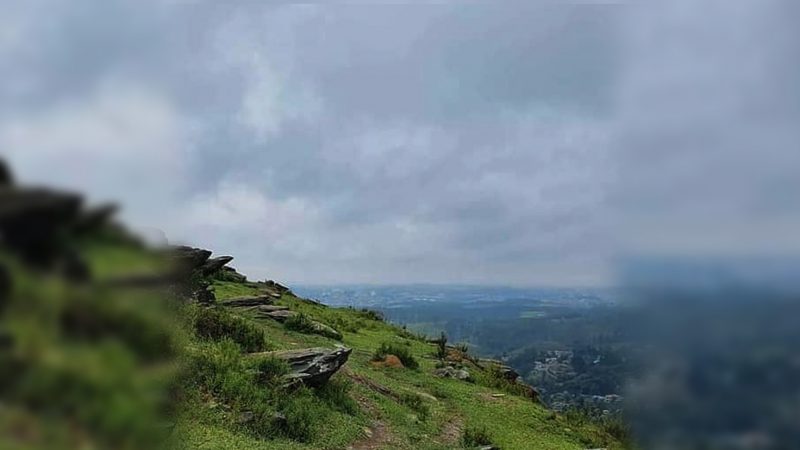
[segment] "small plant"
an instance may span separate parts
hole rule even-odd
[[[286,329],[287,329],[303,333],[314,333],[316,330],[313,320],[307,315],[303,313],[299,313],[288,318],[287,319],[284,324]]]
[[[273,386],[278,384],[284,375],[285,375],[290,371],[288,364],[284,361],[280,359],[272,357],[266,357],[268,358],[259,359],[254,365],[254,369],[257,374],[256,379],[260,384],[273,385]]]
[[[437,346],[436,353],[436,357],[441,360],[444,360],[447,356],[447,338],[444,332],[442,332],[439,339],[435,341]]]
[[[416,369],[420,366],[411,353],[408,347],[390,343],[382,343],[380,347],[375,352],[372,359],[374,361],[383,361],[387,355],[394,355],[401,361],[406,368],[412,369]]]
[[[360,315],[366,319],[380,322],[384,322],[385,320],[383,313],[365,308],[362,308],[359,312]]]
[[[536,398],[531,388],[525,384],[510,380],[505,375],[501,367],[495,364],[491,364],[485,370],[481,372],[478,378],[479,384],[495,389],[499,389],[514,395],[531,398],[536,402]]]
[[[467,448],[471,448],[488,445],[491,445],[492,443],[487,430],[485,426],[467,426],[464,431],[461,440],[463,447]]]
[[[318,424],[323,423],[324,412],[317,403],[307,396],[297,396],[289,400],[282,413],[285,419],[281,421],[277,428],[279,432],[292,439],[303,442],[309,442],[313,437]]]
[[[415,393],[402,393],[400,396],[400,402],[416,412],[421,420],[425,421],[429,417],[430,409],[421,396]]]
[[[268,349],[264,332],[257,326],[242,318],[234,316],[220,308],[200,308],[198,311],[195,321],[195,331],[201,337],[213,340],[218,341],[228,338],[240,345],[243,351],[248,352],[256,352]]]
[[[358,405],[349,394],[352,384],[349,380],[332,379],[314,391],[316,395],[333,409],[354,416],[358,414]]]

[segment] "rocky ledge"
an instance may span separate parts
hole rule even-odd
[[[315,348],[257,353],[254,357],[273,357],[281,359],[287,362],[292,372],[285,376],[288,384],[301,383],[308,386],[317,387],[322,385],[347,362],[352,350],[346,347],[338,347],[334,349]]]

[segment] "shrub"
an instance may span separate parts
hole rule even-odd
[[[329,405],[333,409],[354,416],[358,413],[358,404],[350,397],[349,392],[353,384],[348,380],[331,379],[322,386],[315,390],[316,396]]]
[[[201,337],[213,340],[218,341],[228,338],[240,345],[245,352],[256,352],[268,349],[264,332],[256,325],[243,318],[234,316],[220,308],[200,308],[195,321],[195,331]]]
[[[501,367],[491,363],[486,370],[482,372],[478,378],[478,383],[491,388],[502,390],[511,394],[526,397],[530,397],[530,387],[524,384],[518,383],[507,379],[502,372]]]
[[[427,404],[426,404],[421,396],[415,393],[409,393],[408,392],[400,394],[400,402],[413,410],[418,413],[421,420],[427,420],[430,410]]]
[[[447,348],[446,346],[447,342],[447,338],[444,332],[442,332],[440,338],[436,342],[437,347],[436,352],[436,357],[441,360],[445,359],[447,356]]]
[[[467,426],[464,431],[461,440],[462,445],[466,448],[472,448],[480,446],[491,445],[492,443],[485,426]]]
[[[373,356],[373,361],[383,361],[387,355],[393,355],[398,357],[405,367],[412,369],[416,369],[420,366],[407,347],[391,343],[382,343],[378,349],[375,352]]]
[[[384,322],[385,320],[383,313],[365,308],[363,308],[359,311],[359,315],[366,319],[380,322]]]
[[[294,395],[286,397],[286,402],[282,410],[282,413],[285,419],[277,422],[277,431],[292,439],[304,442],[310,441],[314,436],[317,426],[325,422],[326,411],[320,404],[314,401],[314,398],[306,394],[305,391],[299,391]]]
[[[314,333],[316,330],[313,320],[307,315],[303,313],[299,313],[288,318],[287,319],[284,324],[286,329],[287,329],[303,333]]]
[[[257,374],[256,378],[259,383],[269,385],[275,385],[279,384],[283,376],[289,373],[290,369],[287,363],[283,360],[273,357],[265,357],[267,358],[258,359],[253,368]]]

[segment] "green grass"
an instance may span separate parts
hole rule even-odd
[[[215,295],[218,301],[240,297],[255,296],[263,293],[256,283],[247,282],[245,283],[238,283],[227,281],[214,280],[212,284]]]
[[[435,377],[435,344],[386,322],[373,312],[344,308],[330,308],[287,294],[274,302],[301,314],[296,327],[260,317],[255,309],[187,306],[176,307],[177,323],[140,293],[128,299],[115,292],[98,292],[96,298],[80,299],[83,294],[57,281],[21,278],[11,306],[1,323],[24,345],[30,358],[24,361],[0,361],[0,380],[20,396],[0,412],[0,431],[25,419],[68,440],[71,422],[38,423],[17,406],[30,404],[86,410],[82,423],[97,425],[90,433],[101,444],[132,427],[145,427],[154,416],[140,413],[154,407],[148,394],[172,369],[153,371],[153,355],[177,353],[179,373],[171,377],[180,395],[172,438],[176,448],[194,449],[299,450],[347,448],[366,436],[364,429],[379,420],[387,435],[385,449],[414,450],[446,450],[487,440],[505,450],[539,448],[566,450],[592,448],[622,449],[622,430],[620,424],[598,424],[578,416],[552,413],[499,381],[496,374],[463,361],[477,383]],[[339,343],[354,349],[345,368],[319,389],[285,387],[286,364],[268,355],[247,355],[267,349],[331,348]],[[110,277],[146,268],[150,255],[125,250],[95,249],[93,262]],[[260,284],[213,281],[218,300],[263,294]],[[341,342],[322,335],[307,333],[310,319],[335,327],[343,334]],[[409,370],[376,367],[371,360],[395,354]],[[114,297],[112,311],[94,301]]]

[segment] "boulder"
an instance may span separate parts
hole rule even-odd
[[[223,305],[231,307],[247,307],[260,306],[271,305],[273,301],[271,297],[264,295],[259,296],[239,297],[224,301]]]
[[[212,254],[211,251],[203,249],[184,246],[176,246],[171,248],[171,255],[173,260],[180,270],[191,272],[203,266]]]
[[[224,266],[234,259],[232,256],[221,256],[206,260],[200,268],[200,270],[204,276],[208,276],[217,272]]]
[[[451,378],[460,380],[465,381],[470,381],[471,377],[468,371],[464,369],[457,369],[451,366],[446,367],[435,370],[434,375],[444,378]]]
[[[498,369],[502,377],[511,382],[515,382],[520,376],[513,368],[506,366],[502,366]]]
[[[247,281],[246,276],[238,273],[233,267],[223,266],[219,274],[219,279],[226,281],[229,281],[239,283],[243,283]]]
[[[278,292],[278,293],[285,294],[292,294],[291,290],[289,288],[278,283],[273,280],[266,280],[264,283],[267,287]]]
[[[255,355],[279,358],[287,362],[290,368],[290,372],[286,377],[289,384],[300,383],[313,387],[321,386],[346,363],[353,349],[340,346],[334,349],[316,348],[259,353]]]
[[[293,311],[288,310],[279,310],[266,312],[262,312],[262,316],[275,320],[282,323],[286,321],[290,317],[297,315],[297,313]]]
[[[342,340],[342,335],[338,331],[331,327],[327,325],[313,320],[312,324],[314,328],[314,333],[337,340]]]

